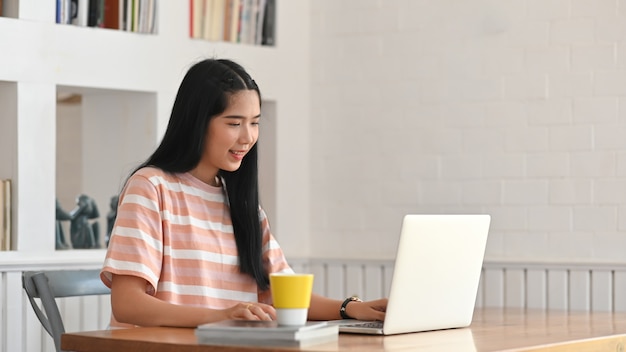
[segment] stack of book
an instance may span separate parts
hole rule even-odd
[[[257,45],[274,45],[275,0],[190,0],[190,37],[200,39]]]
[[[56,22],[62,24],[71,24],[79,26],[96,27],[128,31],[142,33],[156,33],[156,26],[157,0],[57,0]]]
[[[237,346],[280,346],[301,347],[324,343],[332,342],[338,339],[338,325],[330,325],[325,322],[308,322],[303,326],[279,326],[276,321],[258,321],[228,320],[218,322],[201,325],[196,328],[195,333],[199,344]]]

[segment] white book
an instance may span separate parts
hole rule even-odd
[[[250,14],[249,25],[247,29],[248,31],[246,44],[256,44],[256,32],[258,16],[259,8],[259,0],[250,0]]]
[[[239,38],[239,42],[244,44],[248,42],[248,30],[250,23],[250,14],[251,4],[250,0],[242,0],[240,6],[240,22],[238,32]]]
[[[266,4],[266,0],[259,0],[258,7],[257,18],[255,32],[255,43],[256,45],[260,45],[262,44],[263,34],[263,29],[265,13]]]
[[[150,0],[149,3],[148,24],[148,33],[156,33],[157,31],[157,21],[158,17],[157,8],[157,1],[155,0]]]
[[[211,12],[211,27],[209,40],[215,41],[219,41],[223,40],[224,36],[223,32],[224,30],[224,21],[226,2],[225,0],[213,0],[213,8]]]
[[[72,23],[73,25],[82,26],[87,26],[88,24],[88,19],[89,1],[87,0],[75,0],[76,7],[75,12],[76,10],[76,15],[72,19]]]
[[[230,27],[230,42],[239,42],[239,33],[241,13],[241,0],[232,0],[232,7]]]
[[[124,24],[126,19],[125,14],[126,9],[125,0],[118,0],[118,10],[119,8],[118,15],[118,19],[119,29],[121,30],[125,30],[125,24]]]
[[[127,31],[132,31],[133,15],[134,2],[139,0],[125,0],[126,8],[125,13],[124,30]]]
[[[203,10],[201,28],[202,32],[200,38],[207,40],[211,37],[211,21],[212,17],[211,13],[213,9],[214,4],[214,0],[203,0]]]
[[[331,325],[326,322],[308,322],[303,326],[279,326],[276,321],[256,321],[234,320],[223,321],[201,325],[196,328],[195,333],[199,342],[203,344],[222,345],[255,345],[278,346],[303,346],[334,341],[338,339],[338,325]]]

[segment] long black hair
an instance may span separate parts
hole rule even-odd
[[[160,144],[153,154],[134,171],[146,166],[154,166],[171,173],[183,173],[194,169],[199,163],[206,143],[207,129],[212,118],[224,112],[227,107],[232,94],[244,90],[254,90],[261,97],[258,86],[242,66],[232,61],[224,59],[206,59],[193,65],[185,75],[179,88],[172,110],[167,129]],[[261,290],[269,288],[269,280],[262,258],[262,235],[259,214],[258,177],[258,156],[256,143],[245,156],[239,169],[232,171],[219,170],[219,174],[224,181],[228,197],[239,261],[240,271],[253,277]]]

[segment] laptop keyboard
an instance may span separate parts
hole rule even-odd
[[[363,322],[350,324],[346,324],[343,326],[350,327],[356,327],[367,328],[382,329],[383,327],[383,321],[374,321],[372,322]]]

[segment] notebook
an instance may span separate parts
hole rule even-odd
[[[386,335],[466,327],[470,325],[473,315],[490,223],[490,215],[481,214],[477,215],[405,215],[403,222],[396,256],[385,318],[385,322],[366,322],[351,320],[337,321],[340,332]]]

